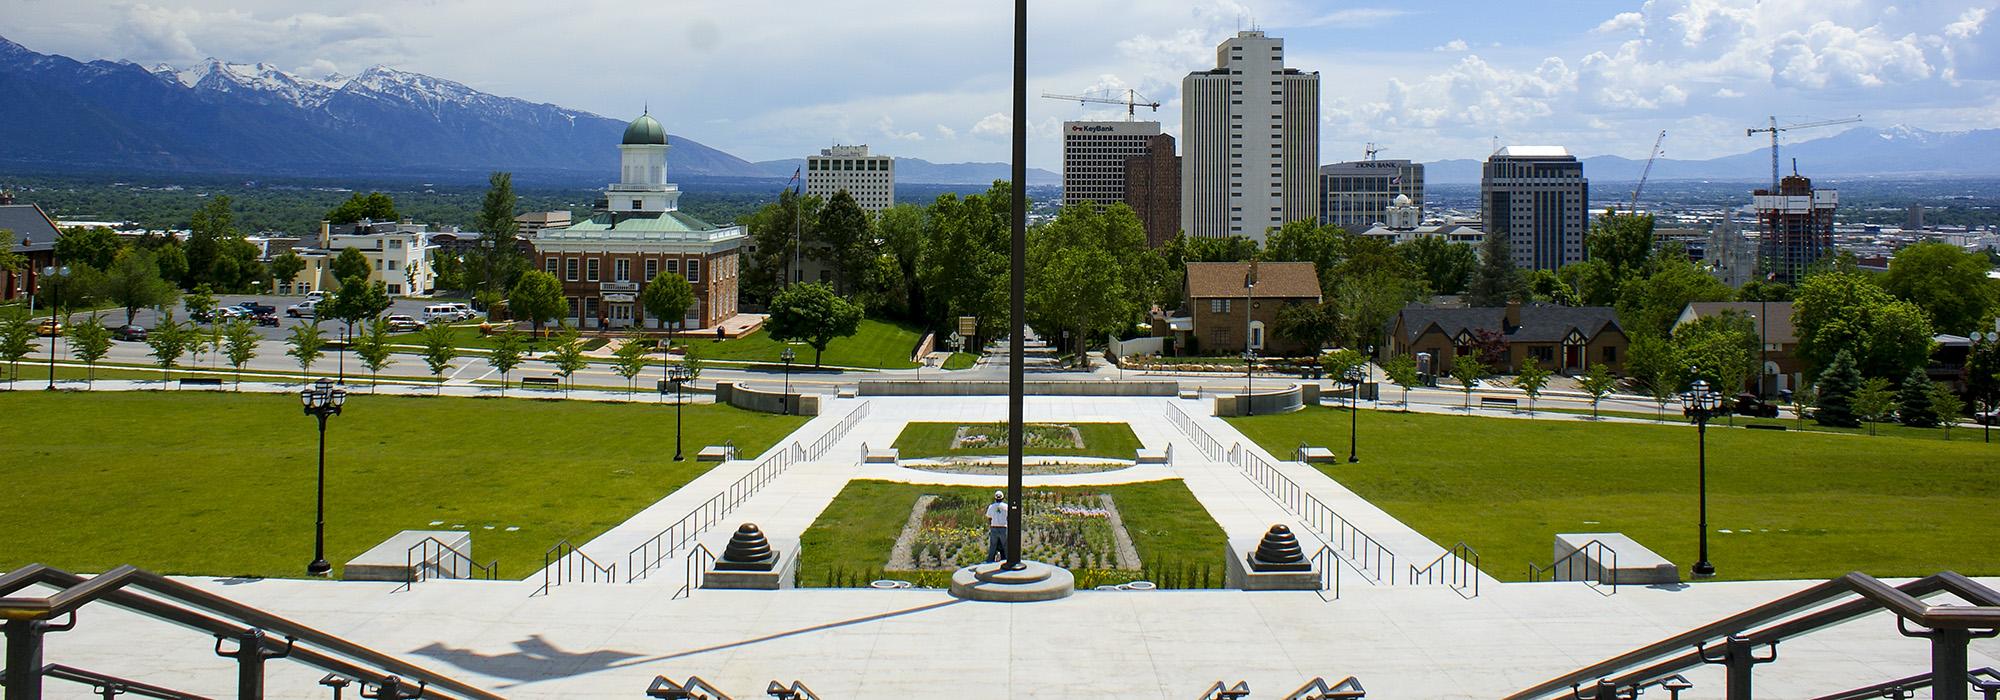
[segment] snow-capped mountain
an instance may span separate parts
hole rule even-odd
[[[1780,172],[1790,174],[1794,159],[1801,174],[1816,178],[1890,177],[1992,177],[2000,174],[2000,129],[1942,132],[1930,131],[1907,125],[1897,124],[1879,128],[1857,127],[1812,140],[1783,140],[1780,150]],[[1755,182],[1768,181],[1772,169],[1767,139],[1761,148],[1753,144],[1744,153],[1704,160],[1659,159],[1648,176],[1654,180],[1721,180]],[[1635,181],[1645,166],[1645,160],[1613,156],[1595,156],[1583,158],[1585,175],[1595,181]],[[1478,160],[1458,159],[1427,164],[1426,181],[1461,184],[1479,183],[1481,164]]]
[[[585,183],[616,177],[618,139],[628,121],[484,92],[447,80],[378,65],[354,76],[305,77],[265,64],[243,64],[212,58],[193,66],[144,66],[122,61],[82,61],[34,52],[0,37],[0,123],[8,124],[8,139],[0,139],[0,162],[54,169],[250,173],[327,176],[395,174],[405,176],[481,175],[493,170],[535,173]],[[760,177],[752,164],[680,136],[673,136],[672,170],[679,175]]]

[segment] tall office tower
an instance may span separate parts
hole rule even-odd
[[[1262,31],[1242,31],[1218,47],[1216,69],[1191,73],[1183,81],[1183,141],[1181,227],[1189,236],[1218,237],[1241,235],[1262,242],[1269,230],[1295,220],[1317,218],[1319,205],[1317,195],[1319,75],[1284,67],[1282,40],[1266,37]]]
[[[1321,194],[1319,220],[1322,225],[1338,225],[1351,232],[1366,230],[1375,224],[1389,222],[1389,213],[1398,195],[1403,195],[1418,206],[1420,219],[1424,187],[1424,165],[1406,160],[1368,160],[1323,165],[1318,170]]]
[[[1125,159],[1124,202],[1135,211],[1145,229],[1148,245],[1156,248],[1164,244],[1178,232],[1181,203],[1180,180],[1181,159],[1176,153],[1176,143],[1173,135],[1157,134],[1148,138],[1146,154]]]
[[[808,156],[806,172],[806,194],[826,198],[843,189],[850,193],[864,211],[879,212],[895,204],[894,158],[887,156],[870,156],[866,145],[855,146],[837,146],[822,150],[820,155]]]
[[[1124,201],[1126,159],[1147,154],[1147,140],[1160,132],[1160,123],[1145,121],[1073,121],[1063,123],[1064,142],[1063,169],[1063,205],[1068,206],[1084,202],[1108,205]]]
[[[1760,256],[1777,281],[1791,284],[1802,278],[1810,266],[1833,252],[1833,227],[1838,198],[1836,190],[1814,189],[1809,178],[1793,175],[1782,178],[1777,194],[1765,189],[1755,190],[1753,197],[1760,228]]]
[[[1523,270],[1553,270],[1585,259],[1586,213],[1589,205],[1588,182],[1583,175],[1581,162],[1560,146],[1508,146],[1497,151],[1484,163],[1481,194],[1482,215],[1488,236],[1505,236],[1515,268]]]

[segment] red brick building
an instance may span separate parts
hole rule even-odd
[[[11,194],[0,194],[0,229],[13,232],[13,241],[11,251],[24,257],[25,263],[20,271],[0,270],[0,301],[27,297],[34,293],[41,269],[55,264],[54,247],[58,232],[57,224],[35,204],[12,204]]]
[[[1176,142],[1171,134],[1157,134],[1146,141],[1147,155],[1126,158],[1124,172],[1124,201],[1138,216],[1145,228],[1148,245],[1155,248],[1162,246],[1179,232],[1181,197],[1181,159],[1176,153]]]
[[[1154,320],[1155,335],[1173,338],[1175,354],[1225,355],[1244,352],[1246,342],[1265,356],[1296,356],[1316,354],[1318,350],[1271,333],[1281,309],[1291,304],[1321,303],[1321,292],[1315,266],[1307,262],[1271,262],[1249,263],[1197,262],[1186,264],[1186,298],[1183,309],[1171,316]],[[1246,287],[1246,280],[1255,282]]]

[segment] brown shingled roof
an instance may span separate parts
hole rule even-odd
[[[1254,295],[1259,298],[1307,298],[1317,301],[1321,299],[1321,291],[1314,264],[1307,262],[1259,262],[1257,266],[1257,280]],[[1187,264],[1187,290],[1190,298],[1242,298],[1247,295],[1244,284],[1249,263],[1224,262],[1191,262]]]

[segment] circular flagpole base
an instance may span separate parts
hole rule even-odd
[[[1074,577],[1068,570],[1040,562],[1023,560],[1021,569],[1007,570],[1004,562],[986,563],[962,568],[954,572],[949,592],[959,599],[989,602],[1034,602],[1062,599],[1074,593]]]

